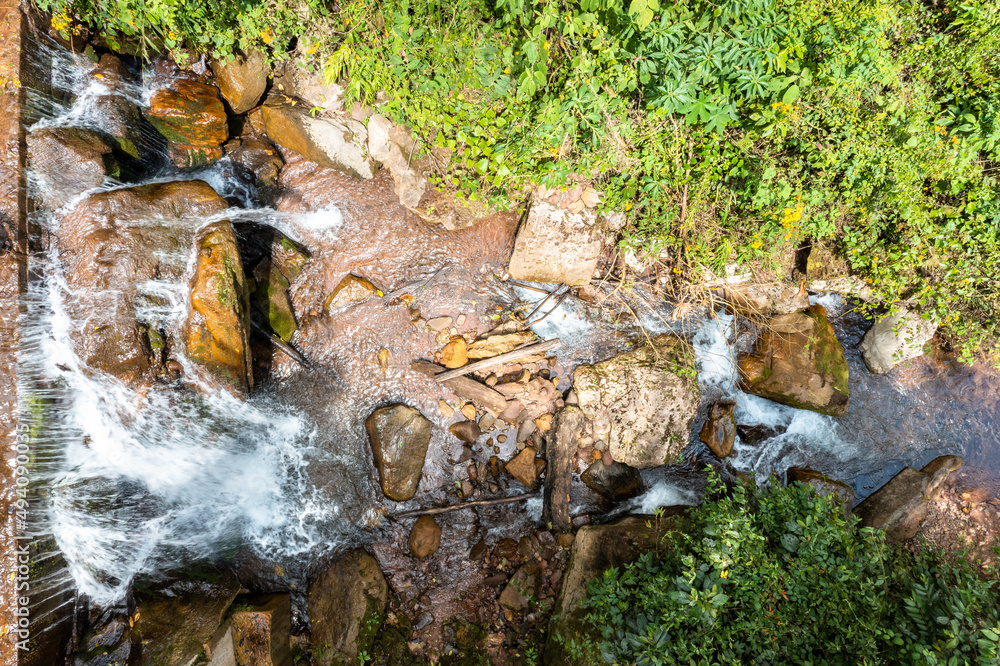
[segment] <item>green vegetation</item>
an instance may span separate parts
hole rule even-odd
[[[659,558],[651,552],[634,565],[610,570],[591,584],[589,597],[584,602],[595,639],[570,640],[569,646],[579,658],[589,654],[595,663],[652,664],[996,664],[1000,653],[1000,593],[995,582],[983,581],[967,563],[950,564],[932,551],[921,555],[885,543],[883,532],[857,528],[833,499],[816,495],[811,486],[796,486],[751,492],[740,486],[729,496],[692,509],[665,538],[669,546]]]
[[[658,259],[677,282],[693,280],[733,262],[766,265],[809,239],[830,239],[883,304],[913,299],[961,342],[966,360],[991,353],[999,332],[1000,192],[995,174],[1000,127],[1000,4],[987,0],[733,0],[630,0],[344,0],[333,13],[317,0],[295,5],[207,0],[38,0],[40,7],[53,10],[63,31],[72,28],[69,12],[118,39],[139,35],[172,48],[180,43],[224,57],[235,48],[268,47],[274,58],[285,58],[293,34],[301,66],[324,67],[328,80],[344,83],[348,99],[371,102],[381,90],[390,99],[381,111],[411,127],[426,144],[455,150],[450,165],[439,164],[438,186],[498,205],[522,198],[531,185],[562,186],[571,174],[593,179],[605,196],[605,209],[627,212],[622,247]]]

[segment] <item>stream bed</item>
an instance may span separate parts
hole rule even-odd
[[[56,210],[39,209],[32,218],[37,234],[22,326],[21,371],[22,416],[36,430],[36,472],[44,512],[34,527],[37,537],[49,539],[65,564],[49,583],[52,592],[84,597],[96,608],[121,603],[136,582],[154,581],[201,563],[222,564],[253,591],[289,590],[299,599],[292,616],[299,624],[306,582],[334,558],[359,545],[374,551],[391,583],[417,617],[432,611],[437,620],[474,611],[485,575],[467,561],[469,550],[481,540],[517,539],[540,525],[541,499],[451,514],[440,522],[447,536],[434,562],[415,562],[405,554],[408,528],[386,514],[455,502],[468,461],[447,428],[456,418],[441,408],[442,386],[410,368],[414,359],[429,358],[440,345],[436,332],[413,325],[415,315],[453,318],[459,333],[490,331],[509,312],[533,309],[547,285],[516,286],[504,278],[519,219],[505,212],[458,232],[430,226],[400,205],[386,172],[364,182],[286,153],[277,191],[268,200],[225,158],[205,170],[180,171],[169,165],[152,137],[141,184],[202,179],[229,203],[225,212],[170,221],[132,216],[126,224],[183,238],[217,220],[231,220],[244,247],[275,231],[308,251],[308,261],[288,293],[299,324],[290,344],[309,362],[305,366],[258,335],[254,340],[254,388],[247,401],[200,381],[179,340],[188,311],[193,257],[172,247],[157,248],[162,273],[138,286],[136,318],[165,336],[185,379],[137,387],[89,366],[73,337],[115,315],[114,284],[105,299],[74,283],[65,263],[66,215],[85,198],[135,185],[110,178]],[[609,304],[601,307],[570,297],[541,306],[534,333],[563,341],[548,367],[561,392],[569,389],[573,368],[634,348],[648,337],[671,332],[692,342],[704,399],[682,462],[642,472],[647,491],[624,505],[610,508],[577,482],[573,492],[574,511],[596,521],[627,511],[648,513],[658,506],[698,503],[709,450],[696,440],[708,403],[723,396],[736,402],[737,424],[758,436],[739,438],[728,463],[761,479],[806,465],[853,486],[859,502],[907,465],[919,467],[942,453],[966,458],[965,482],[997,492],[1000,470],[997,453],[1000,381],[991,369],[964,366],[940,353],[907,362],[887,375],[870,374],[857,347],[869,323],[834,293],[811,297],[826,307],[850,364],[850,410],[840,419],[783,406],[739,391],[734,357],[743,342],[737,320],[724,312],[697,312],[675,320],[670,307],[638,286],[639,318]],[[417,497],[402,503],[387,502],[379,488],[364,423],[373,409],[399,401],[419,409],[434,425]],[[97,97],[120,94],[94,83],[89,64],[56,47],[43,47],[36,66],[50,68],[52,91],[30,93],[36,120],[29,129],[102,126]],[[330,316],[323,310],[326,297],[349,273],[366,277],[381,293]],[[140,106],[171,79],[155,68],[137,71],[138,82],[123,93]],[[495,432],[480,437],[473,462],[514,455],[516,431],[502,443]],[[515,482],[504,482],[493,497],[524,492]],[[47,184],[34,178],[31,195],[43,199]],[[83,311],[73,304],[82,300],[96,305]]]

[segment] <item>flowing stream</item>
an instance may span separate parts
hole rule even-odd
[[[202,561],[252,561],[260,572],[275,564],[304,579],[312,563],[357,543],[378,540],[381,515],[389,511],[376,482],[363,420],[377,406],[402,400],[418,408],[436,424],[421,484],[422,501],[444,501],[460,446],[442,434],[448,422],[438,411],[439,391],[433,382],[410,371],[409,362],[436,348],[432,335],[414,331],[404,296],[417,302],[424,316],[467,314],[466,330],[489,331],[498,312],[540,295],[496,279],[511,250],[516,219],[508,214],[456,233],[429,228],[398,206],[386,175],[361,183],[296,160],[285,166],[284,191],[270,207],[255,207],[256,195],[225,161],[201,172],[179,173],[158,162],[146,182],[203,178],[234,206],[224,214],[246,235],[272,227],[305,246],[312,255],[291,293],[296,312],[311,313],[347,272],[358,272],[377,282],[387,295],[351,309],[333,321],[305,315],[293,342],[312,363],[308,369],[273,351],[263,380],[246,402],[205,386],[157,384],[141,391],[89,368],[74,349],[72,331],[101,324],[100,310],[74,319],[66,305],[78,296],[68,285],[60,255],[60,223],[66,210],[38,212],[34,219],[42,248],[31,260],[32,278],[23,325],[21,369],[22,412],[36,432],[36,474],[44,505],[44,519],[35,526],[40,535],[51,535],[67,564],[65,582],[98,604],[115,603],[137,577],[148,578]],[[572,298],[538,312],[546,318],[533,329],[542,337],[560,337],[561,389],[576,364],[604,359],[642,339],[640,325],[652,334],[676,331],[693,340],[705,402],[721,396],[737,400],[739,425],[771,429],[759,442],[738,441],[731,463],[762,478],[795,465],[808,465],[853,485],[861,499],[905,465],[921,465],[940,453],[957,453],[993,475],[997,434],[996,378],[988,372],[934,359],[920,359],[886,376],[871,376],[861,363],[857,345],[868,324],[835,295],[817,297],[829,310],[851,366],[849,415],[839,419],[781,406],[737,390],[734,356],[741,341],[736,321],[724,313],[703,313],[672,323],[668,305],[649,306],[637,321],[609,322]],[[90,70],[59,49],[39,49],[52,74],[53,93],[31,92],[38,127],[100,127],[101,119],[92,113],[94,96],[109,93],[86,74]],[[160,257],[175,267],[180,278],[149,281],[140,288],[139,319],[176,340],[187,313],[192,257],[182,253]],[[689,464],[645,473],[650,490],[633,505],[647,511],[659,504],[696,502],[701,471]],[[514,533],[537,516],[537,503],[502,512]],[[140,105],[163,79],[146,72],[146,84],[125,92]],[[213,219],[176,221],[199,228]],[[693,457],[706,454],[698,442],[689,447]],[[390,352],[387,365],[377,363],[380,349]],[[36,194],[47,185],[34,177],[30,182]],[[126,186],[108,179],[99,191]],[[190,363],[179,350],[177,360],[190,371]],[[499,454],[511,455],[513,440]]]

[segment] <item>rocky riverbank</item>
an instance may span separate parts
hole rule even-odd
[[[583,630],[573,612],[588,579],[653,549],[671,522],[626,515],[658,471],[712,466],[731,484],[749,480],[732,462],[734,443],[763,435],[741,429],[734,402],[703,383],[681,307],[673,310],[676,332],[645,327],[621,293],[629,280],[643,303],[662,297],[657,272],[640,266],[626,273],[613,247],[621,216],[603,211],[595,183],[571,179],[564,188],[534,188],[516,214],[497,212],[438,189],[429,177],[432,162],[453,156],[415,145],[410,133],[369,108],[342,109],[328,101],[337,92],[301,72],[271,71],[259,56],[187,70],[162,57],[146,68],[106,52],[92,62],[70,56],[88,91],[89,122],[43,121],[28,134],[33,199],[50,218],[55,256],[65,283],[68,336],[76,362],[57,371],[112,383],[131,401],[126,422],[134,423],[164,395],[177,402],[219,398],[232,407],[264,400],[309,416],[312,433],[300,446],[328,454],[308,461],[304,475],[341,522],[294,556],[257,551],[236,540],[188,570],[134,571],[113,603],[94,604],[47,655],[71,651],[76,664],[190,664],[479,663],[570,663],[553,637]],[[702,312],[735,315],[740,391],[786,406],[838,418],[850,410],[849,365],[830,315],[809,293],[842,288],[859,296],[860,288],[817,249],[798,285],[731,278],[692,288]],[[954,494],[946,483],[962,460],[945,455],[919,469],[907,468],[853,508],[853,488],[811,469],[792,470],[787,477],[835,494],[868,525],[886,529],[892,539],[911,539],[927,516],[936,538],[945,538],[938,506]],[[937,328],[905,312],[866,333],[859,349],[873,373],[917,357]],[[597,321],[616,318],[605,339],[582,353],[574,341],[539,337],[570,302]],[[104,443],[84,435],[81,456],[98,455]],[[983,522],[976,544],[983,549],[991,528]],[[207,418],[205,402],[188,413]],[[672,313],[648,306],[664,322]]]

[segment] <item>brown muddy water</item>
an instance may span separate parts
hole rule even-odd
[[[309,361],[307,367],[257,338],[254,370],[256,387],[247,402],[180,383],[155,385],[142,393],[86,366],[71,333],[106,316],[99,308],[81,315],[69,306],[83,294],[70,288],[60,254],[62,209],[35,215],[39,251],[32,257],[21,356],[21,418],[37,430],[40,516],[34,534],[63,565],[52,574],[52,596],[74,605],[82,595],[96,605],[117,604],[135,581],[153,580],[205,561],[234,569],[251,590],[293,592],[296,627],[304,627],[303,592],[310,577],[332,558],[357,545],[367,545],[379,559],[401,608],[424,627],[416,634],[429,645],[441,644],[448,619],[476,617],[496,589],[485,585],[488,572],[468,556],[480,540],[518,539],[540,527],[541,499],[442,515],[443,536],[439,555],[419,562],[405,554],[410,522],[391,518],[400,511],[454,503],[470,462],[446,428],[462,417],[440,410],[441,399],[458,406],[456,395],[409,367],[413,359],[430,358],[441,345],[437,335],[413,324],[415,318],[464,317],[459,333],[490,331],[511,310],[542,296],[503,280],[519,217],[505,212],[466,230],[450,231],[428,225],[399,205],[387,173],[363,182],[288,155],[273,206],[258,207],[253,189],[235,177],[226,160],[205,171],[183,174],[157,166],[147,182],[202,178],[230,201],[232,208],[214,217],[171,222],[187,232],[221,217],[231,219],[246,244],[276,229],[305,248],[311,257],[290,291],[299,326],[290,343]],[[868,323],[835,295],[816,295],[830,311],[850,365],[850,410],[839,419],[777,405],[736,390],[734,354],[741,343],[738,324],[723,313],[699,313],[674,321],[669,307],[639,287],[623,304],[596,307],[571,297],[539,311],[547,316],[534,332],[564,341],[549,366],[563,391],[576,364],[605,359],[658,333],[673,332],[693,341],[706,403],[723,394],[736,400],[738,423],[766,436],[738,441],[730,465],[763,478],[805,464],[851,484],[863,499],[905,465],[920,466],[941,453],[958,453],[968,461],[964,481],[995,494],[998,487],[998,375],[984,368],[967,368],[941,355],[910,361],[884,377],[868,374],[856,349]],[[399,401],[417,408],[435,425],[417,496],[407,503],[390,502],[379,488],[363,423],[372,410]],[[706,412],[703,405],[684,462],[642,473],[648,491],[632,502],[610,507],[577,482],[573,487],[574,512],[599,520],[626,511],[649,512],[658,505],[697,503],[709,453],[696,439]],[[101,121],[89,115],[87,66],[53,50],[46,52],[58,94],[34,92],[43,125],[82,126]],[[174,338],[186,317],[190,257],[170,256],[177,278],[148,281],[138,315]],[[332,313],[323,312],[324,299],[348,273],[365,277],[383,294]],[[511,457],[516,437],[500,443],[494,431],[476,442],[471,463]],[[514,495],[525,489],[505,478],[494,491],[479,489],[477,497]],[[147,97],[153,82],[131,91],[136,100]],[[109,179],[94,192],[124,187]],[[167,224],[151,218],[133,224]]]

